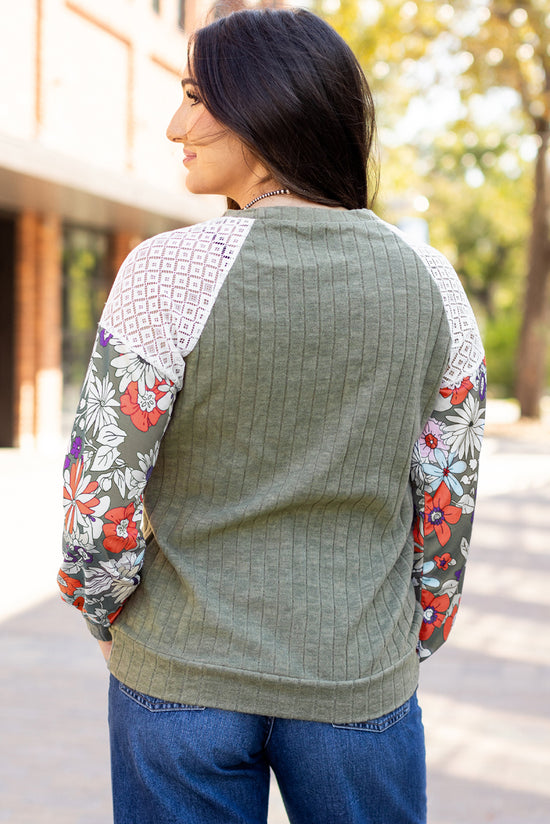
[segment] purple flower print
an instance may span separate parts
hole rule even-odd
[[[113,336],[111,333],[108,333],[103,329],[100,330],[99,340],[100,344],[102,347],[106,347],[109,343]]]
[[[78,459],[82,450],[82,439],[78,436],[73,439],[71,446],[70,454],[75,458],[73,459]]]
[[[477,373],[476,378],[477,386],[478,384],[479,397],[481,400],[485,400],[487,385],[487,380],[486,367],[484,361],[480,366]]]
[[[436,448],[445,452],[450,448],[443,442],[443,434],[442,425],[434,419],[429,419],[418,442],[419,446],[420,454],[422,458],[431,458]]]

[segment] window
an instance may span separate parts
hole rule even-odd
[[[14,215],[6,215],[0,212],[0,285],[2,296],[0,303],[0,378],[0,447],[12,447],[15,433],[15,422],[14,418],[15,400],[15,275],[16,221]]]
[[[108,269],[109,238],[105,232],[75,226],[65,225],[64,230],[63,271],[63,326],[62,351],[63,373],[63,427],[65,433],[72,421],[92,348],[100,316],[110,288],[112,278]]]

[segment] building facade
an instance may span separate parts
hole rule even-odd
[[[72,417],[101,310],[118,267],[129,251],[145,237],[220,214],[224,207],[222,199],[194,196],[185,191],[181,149],[165,139],[165,128],[181,100],[180,80],[186,61],[187,33],[204,21],[209,4],[197,0],[0,0],[3,31],[0,65],[0,279],[0,447],[46,446],[56,441]]]

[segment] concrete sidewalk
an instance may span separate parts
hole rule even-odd
[[[462,606],[449,641],[432,660],[422,665],[420,694],[426,729],[429,776],[430,824],[541,824],[550,820],[550,641],[550,436],[547,427],[519,428],[490,428],[483,464],[477,517]],[[0,648],[2,660],[0,679],[0,822],[19,824],[109,824],[111,817],[106,719],[106,670],[96,645],[82,625],[80,614],[61,603],[55,591],[55,575],[59,560],[59,481],[62,449],[48,457],[0,449],[0,497],[5,538],[0,583]],[[276,789],[270,805],[269,824],[287,824],[286,816]]]

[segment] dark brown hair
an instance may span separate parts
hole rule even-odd
[[[216,120],[235,133],[268,170],[279,185],[290,189],[292,193],[321,204],[356,209],[371,205],[377,189],[377,167],[372,155],[376,128],[373,99],[363,71],[350,48],[328,24],[312,13],[301,9],[263,9],[236,11],[196,31],[189,42],[188,62],[203,103]]]

